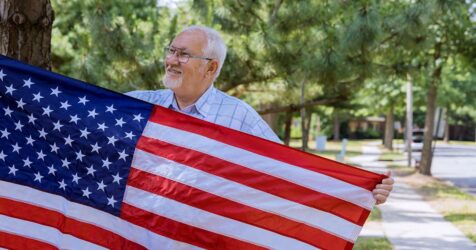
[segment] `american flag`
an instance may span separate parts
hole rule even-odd
[[[322,158],[269,141],[185,115],[89,84],[53,73],[0,56],[0,247],[18,249],[317,249],[351,249],[375,202],[370,191],[386,176],[373,173]]]

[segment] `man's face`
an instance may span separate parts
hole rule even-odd
[[[211,83],[210,78],[207,73],[208,60],[190,58],[186,63],[180,63],[176,55],[166,57],[165,64],[165,70],[166,74],[164,75],[163,82],[166,87],[172,89],[177,95],[192,97],[202,94]],[[169,46],[173,48],[187,54],[194,56],[203,56],[203,49],[206,45],[205,35],[198,31],[187,31],[179,34]]]

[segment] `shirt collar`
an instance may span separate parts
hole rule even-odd
[[[195,103],[190,106],[185,108],[186,110],[190,110],[194,109],[204,117],[208,116],[209,111],[211,107],[211,103],[212,103],[215,97],[216,93],[216,89],[212,84],[202,95]],[[163,106],[171,108],[178,111],[179,109],[177,102],[173,93],[173,91],[170,91],[166,97],[164,101]]]

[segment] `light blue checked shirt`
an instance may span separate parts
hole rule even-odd
[[[212,86],[195,102],[197,103],[180,110],[175,99],[173,91],[168,89],[160,90],[149,90],[143,91],[139,90],[126,93],[126,95],[168,108],[217,124],[237,130],[263,138],[280,143],[282,143],[277,136],[268,125],[253,108],[244,102],[234,97],[230,96]]]

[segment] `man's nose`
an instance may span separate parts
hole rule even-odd
[[[179,64],[179,60],[177,54],[178,53],[173,53],[175,54],[168,55],[166,58],[166,65],[177,65]]]

